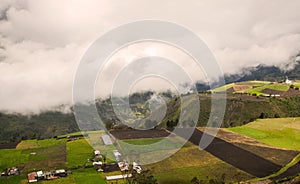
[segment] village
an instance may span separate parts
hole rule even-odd
[[[117,171],[121,171],[122,174],[118,175],[106,175],[105,179],[112,182],[132,177],[132,172],[139,174],[143,171],[143,167],[141,166],[139,162],[133,162],[131,164],[125,160],[121,153],[117,150],[112,150],[112,154],[113,154],[115,158],[113,162],[106,163],[106,153],[104,154],[101,153],[101,150],[93,150],[93,159],[88,159],[88,162],[92,162],[92,166],[88,166],[85,168],[93,167],[96,171],[106,173]],[[33,183],[45,180],[56,180],[56,179],[68,177],[68,175],[72,174],[72,169],[60,168],[61,169],[45,170],[41,170],[33,171],[27,174],[28,183]],[[21,169],[16,166],[14,167],[8,168],[0,174],[0,177],[9,177],[18,176],[22,174]],[[110,136],[105,134],[101,136],[104,145],[113,145],[113,141],[112,141]],[[63,136],[56,139],[58,140],[63,138],[67,138],[67,141],[74,141],[85,137],[81,135],[77,135],[75,136]]]

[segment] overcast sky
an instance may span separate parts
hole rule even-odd
[[[25,112],[37,112],[55,107],[61,104],[70,104],[72,100],[72,85],[76,69],[81,58],[90,44],[103,34],[116,26],[137,20],[150,19],[156,19],[169,21],[183,25],[201,37],[214,54],[225,73],[234,73],[240,71],[241,67],[254,66],[258,64],[277,65],[291,61],[300,50],[300,0],[294,0],[210,0],[191,0],[187,1],[161,0],[121,0],[117,1],[107,0],[88,0],[82,1],[72,0],[0,0],[0,87],[0,110],[4,111]],[[122,61],[131,55],[157,52],[163,56],[172,54],[168,48],[154,46],[149,44],[124,49],[113,58],[115,62],[109,68],[119,68]],[[177,58],[179,63],[188,60],[185,56],[179,53],[174,53],[173,58]],[[103,85],[110,82],[103,81]]]

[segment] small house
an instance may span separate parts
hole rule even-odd
[[[37,182],[37,173],[35,172],[31,172],[33,173],[30,173],[27,175],[28,179],[29,184],[30,183]]]
[[[55,171],[54,176],[65,177],[67,176],[67,171],[66,173],[65,169],[60,169]]]
[[[101,154],[99,150],[95,150],[94,153],[95,156],[97,156]]]

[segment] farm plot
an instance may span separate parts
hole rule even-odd
[[[143,164],[144,162],[148,163],[151,159],[155,158],[160,160],[164,158],[165,153],[171,154],[175,153],[178,149],[180,149],[185,142],[182,138],[178,137],[172,137],[170,138],[150,138],[138,139],[122,140],[124,141],[119,140],[118,143],[120,149],[124,157],[129,161],[135,161],[140,160]],[[187,144],[184,146],[188,146],[191,144]]]
[[[91,159],[93,156],[93,152],[94,150],[90,145],[85,139],[80,139],[78,140],[67,142],[67,167],[70,168],[74,168],[81,167],[88,163],[88,159]]]
[[[169,136],[170,133],[165,130],[160,129],[158,130],[114,130],[110,131],[111,134],[118,139],[122,140],[127,139],[131,139],[148,138],[158,138],[165,137]]]
[[[25,172],[37,169],[47,170],[48,169],[63,168],[65,167],[66,157],[66,146],[64,142],[60,144],[54,146],[44,147],[22,150],[22,154],[25,155],[29,155],[28,157],[28,161],[25,165],[24,170]]]
[[[239,127],[229,128],[231,131],[259,140],[264,143],[275,147],[282,148],[300,150],[300,118],[278,118],[274,119],[259,119],[246,125]]]
[[[24,172],[30,171],[39,168],[39,169],[60,167],[64,167],[65,163],[65,157],[66,151],[65,146],[65,142],[66,141],[62,140],[55,142],[56,140],[48,139],[50,140],[36,140],[22,141],[17,147],[17,149],[4,149],[0,150],[0,156],[1,160],[0,169],[3,170],[6,168],[16,166],[22,166]]]
[[[217,137],[226,141],[232,144],[259,156],[268,160],[276,164],[283,166],[285,165],[295,157],[299,152],[294,150],[280,149],[273,147],[275,146],[268,145],[257,140],[228,130],[221,128],[217,134]],[[204,128],[200,128],[201,131]]]
[[[181,149],[170,157],[162,161],[145,166],[146,168],[151,170],[154,174],[154,176],[158,179],[159,183],[190,183],[190,182],[194,176],[201,180],[207,180],[212,178],[217,179],[223,175],[225,175],[225,180],[228,182],[232,182],[243,181],[254,177],[224,162],[203,150],[199,150],[198,146],[190,145]]]

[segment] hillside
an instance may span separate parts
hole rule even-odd
[[[0,137],[1,143],[13,142],[17,142],[28,139],[42,139],[49,138],[63,134],[74,132],[79,130],[72,113],[66,114],[58,112],[45,112],[38,115],[27,116],[21,115],[0,113],[0,126],[5,128],[0,133]],[[300,116],[300,97],[270,98],[261,97],[238,94],[229,94],[227,97],[227,106],[222,127],[232,127],[246,124],[258,118],[287,117],[295,117]],[[100,101],[97,104],[100,115],[106,124],[107,128],[126,128],[119,121],[114,113],[111,105],[108,100]],[[170,128],[176,126],[180,112],[180,101],[177,96],[168,101],[167,105],[168,107],[166,115],[162,122],[158,127],[165,128]],[[210,115],[211,101],[209,94],[199,94],[200,106],[199,120],[197,124],[199,126],[205,126]]]
[[[286,76],[287,77],[292,80],[299,79],[300,77],[300,61],[297,61],[293,63],[286,63],[286,65],[278,66],[273,66],[259,65],[255,67],[243,68],[240,73],[241,74],[229,74],[225,75],[225,79],[226,83],[238,82],[256,80],[266,81],[277,82],[284,80]],[[300,58],[300,53],[296,57]]]
[[[207,91],[210,92],[217,93],[224,92],[233,94],[238,93],[247,94],[257,96],[270,96],[283,97],[296,96],[300,96],[300,92],[299,90],[300,82],[296,81],[289,83],[281,82],[281,83],[265,81],[246,81],[242,82],[239,82],[227,84],[223,86]]]
[[[243,125],[248,123],[258,118],[262,118],[295,117],[300,116],[300,97],[274,98],[269,98],[253,96],[246,95],[240,94],[235,94],[231,95],[228,95],[227,98],[225,114],[222,127],[231,127]],[[168,109],[166,117],[165,117],[161,126],[164,127],[170,127],[175,126],[177,122],[179,117],[180,100],[172,99],[168,105]],[[210,108],[211,102],[208,94],[199,94],[200,104],[200,110],[199,117],[198,126],[205,126],[209,117],[210,113]]]
[[[155,178],[160,183],[165,184],[177,182],[189,184],[194,177],[205,183],[213,182],[220,183],[224,182],[229,183],[250,180],[261,180],[271,178],[282,179],[292,175],[287,170],[294,168],[295,160],[299,159],[299,151],[295,151],[299,146],[299,141],[296,141],[292,148],[284,144],[277,144],[273,147],[276,140],[286,142],[290,141],[294,142],[299,137],[287,136],[281,140],[282,136],[277,138],[273,134],[283,131],[283,133],[298,131],[299,117],[294,122],[292,117],[287,119],[271,119],[250,123],[243,132],[236,129],[229,129],[240,134],[232,133],[226,129],[221,129],[211,146],[203,150],[199,150],[198,141],[195,142],[192,140],[202,138],[195,134],[191,138],[182,148],[171,156],[161,161],[143,166],[144,169],[149,169]],[[105,180],[105,176],[117,175],[122,173],[119,169],[112,172],[97,172],[93,165],[94,149],[100,150],[102,154],[107,156],[106,162],[103,156],[101,161],[108,163],[116,163],[112,153],[116,148],[131,154],[132,158],[139,159],[143,159],[135,152],[129,149],[124,143],[138,145],[149,145],[165,139],[169,141],[173,141],[181,137],[165,137],[169,134],[162,134],[154,130],[148,130],[158,134],[155,138],[151,132],[146,133],[138,132],[138,130],[119,130],[111,134],[120,138],[112,145],[104,145],[100,137],[106,133],[102,130],[85,132],[87,139],[79,138],[75,139],[67,138],[67,135],[63,136],[58,136],[62,139],[28,140],[24,140],[17,145],[15,149],[0,149],[0,170],[15,166],[21,169],[21,176],[0,177],[0,184],[5,182],[18,184],[27,182],[27,173],[38,170],[65,169],[72,172],[66,177],[48,181],[41,181],[40,183],[54,184],[67,183],[73,184],[82,183],[110,183]],[[248,127],[251,132],[255,128],[264,131],[264,136],[273,138],[273,142],[266,142],[262,139],[261,134],[253,139],[242,135]],[[172,151],[176,147],[170,145],[153,152],[153,154]],[[266,123],[270,123],[270,129],[267,130],[260,122]],[[252,166],[259,165],[259,169],[253,170]],[[82,135],[79,132],[68,136]],[[127,183],[127,179],[121,179],[121,182]],[[198,132],[204,129],[199,127]],[[285,130],[280,130],[283,126]],[[228,158],[226,155],[232,155]],[[133,160],[127,160],[131,163]]]

